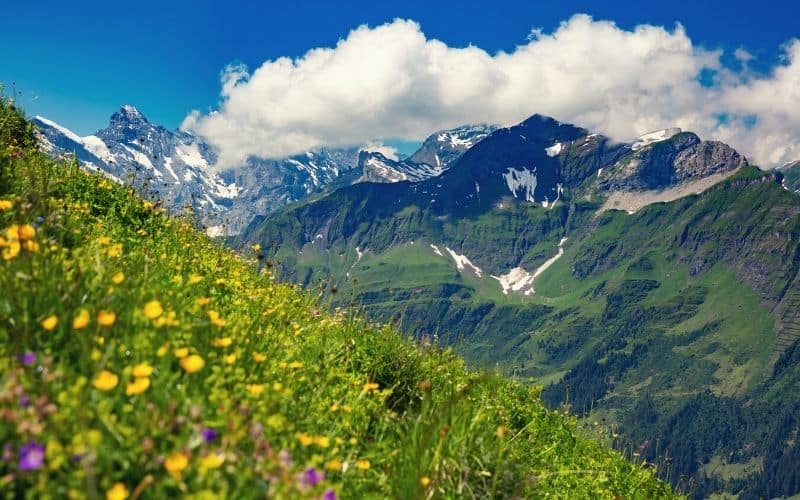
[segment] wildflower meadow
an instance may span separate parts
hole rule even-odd
[[[197,230],[190,215],[170,216],[157,203],[103,176],[82,171],[74,160],[52,160],[37,150],[34,128],[8,99],[0,100],[0,495],[7,498],[261,498],[405,498],[476,497],[655,498],[672,496],[669,486],[657,480],[653,471],[582,435],[571,417],[544,408],[534,387],[470,369],[450,349],[419,345],[388,326],[369,325],[356,308],[333,311],[314,294],[275,281],[259,265],[259,247],[237,254]]]

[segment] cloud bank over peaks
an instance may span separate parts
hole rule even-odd
[[[549,34],[536,29],[514,51],[491,54],[476,46],[452,47],[426,36],[417,22],[399,19],[377,27],[359,26],[332,48],[315,48],[295,60],[285,57],[267,61],[252,72],[242,65],[229,65],[221,75],[221,107],[210,114],[190,113],[181,126],[206,138],[220,153],[219,167],[235,165],[248,156],[279,157],[321,146],[343,146],[369,143],[373,138],[421,139],[433,131],[468,123],[514,124],[534,113],[549,115],[605,134],[619,140],[629,140],[651,130],[673,126],[698,132],[702,137],[726,141],[762,166],[775,166],[800,157],[800,113],[792,111],[800,108],[800,40],[787,41],[784,61],[768,75],[753,75],[746,63],[753,57],[742,48],[733,55],[743,64],[739,72],[721,66],[721,52],[696,46],[680,24],[672,29],[644,24],[625,31],[610,21],[597,21],[585,15],[575,15]]]

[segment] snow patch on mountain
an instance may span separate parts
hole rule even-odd
[[[106,162],[114,159],[108,147],[102,139],[93,135],[92,135],[81,138],[82,144],[96,157]]]
[[[515,198],[522,198],[529,202],[535,202],[534,194],[537,184],[536,169],[530,170],[526,168],[519,170],[509,167],[506,173],[502,174],[508,188]]]
[[[681,133],[681,129],[676,127],[672,127],[647,133],[638,137],[631,146],[632,150],[637,150],[651,144],[669,139],[677,134]]]
[[[206,229],[206,234],[210,237],[218,237],[223,236],[225,235],[225,231],[224,227],[220,225],[215,225],[217,226],[211,226]]]
[[[502,288],[503,293],[507,295],[511,292],[522,292],[525,296],[535,294],[534,285],[535,280],[558,260],[564,253],[563,245],[567,241],[567,237],[562,237],[558,244],[558,249],[557,254],[547,260],[531,273],[519,266],[512,269],[506,273],[499,276],[491,275],[491,277],[498,281]]]
[[[557,183],[556,190],[557,194],[556,199],[550,202],[546,196],[545,199],[542,203],[543,208],[552,210],[560,199],[560,197],[564,190],[562,183]]]
[[[468,149],[474,145],[474,137],[463,137],[457,134],[451,133],[441,133],[437,135],[437,142],[447,142],[450,146],[458,148]]]
[[[526,296],[532,293],[533,275],[521,267],[515,267],[508,272],[499,276],[491,275],[491,277],[497,280],[501,285],[503,293],[507,295],[511,292],[518,292],[522,291]]]
[[[58,131],[63,135],[73,141],[79,144],[83,144],[83,139],[76,134],[70,130],[44,117],[36,115],[35,119],[52,128]]]
[[[564,145],[560,142],[556,142],[556,143],[549,147],[545,149],[546,154],[550,157],[554,157],[558,155],[562,150]]]
[[[361,151],[359,155],[359,166],[363,173],[357,182],[378,182],[389,183],[405,181],[418,182],[441,175],[446,169],[419,162],[408,160],[395,161],[376,151]]]
[[[465,256],[457,253],[445,245],[445,250],[448,252],[455,262],[456,266],[458,270],[463,272],[467,267],[471,268],[478,277],[482,277],[483,272],[480,268],[475,265]]]
[[[434,244],[430,244],[430,247],[433,249],[434,253],[438,255],[443,257],[443,255],[439,248],[435,245]]]
[[[209,165],[207,160],[200,153],[198,145],[195,143],[187,144],[183,143],[176,146],[176,152],[179,158],[186,164],[190,166],[202,169],[206,169]]]
[[[559,240],[557,254],[547,260],[534,271],[532,275],[532,279],[534,280],[544,272],[556,262],[564,253],[563,245],[567,241],[568,237],[564,237]]]
[[[408,176],[404,173],[397,170],[398,169],[392,168],[386,161],[381,161],[381,157],[376,155],[371,155],[364,163],[364,167],[373,169],[374,173],[389,182],[397,182],[407,180]]]

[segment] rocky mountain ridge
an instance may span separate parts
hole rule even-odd
[[[317,192],[356,182],[393,182],[399,180],[419,181],[440,174],[472,144],[494,128],[487,126],[467,126],[452,130],[437,132],[426,141],[413,159],[395,161],[369,149],[373,146],[334,148],[322,148],[285,158],[269,159],[250,157],[240,166],[224,170],[215,169],[216,153],[203,139],[180,130],[171,131],[151,123],[135,106],[125,105],[112,115],[108,127],[86,137],[81,137],[57,123],[40,116],[32,121],[39,127],[41,147],[56,157],[72,153],[85,169],[104,173],[117,181],[133,184],[147,196],[160,201],[175,213],[190,208],[212,236],[236,235],[254,219]],[[436,166],[424,163],[423,158],[432,158]]]

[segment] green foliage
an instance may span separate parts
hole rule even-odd
[[[656,498],[672,496],[668,486],[656,479],[652,470],[631,463],[581,433],[573,419],[543,407],[536,390],[497,376],[470,371],[451,350],[413,344],[390,328],[374,327],[347,308],[331,314],[315,297],[258,272],[259,248],[237,256],[135,193],[100,176],[83,173],[76,165],[54,162],[32,148],[30,126],[4,101],[0,102],[0,165],[4,165],[0,203],[0,291],[0,440],[5,446],[0,464],[0,486],[7,497],[144,497],[318,498],[327,491],[350,497],[475,497]]]

